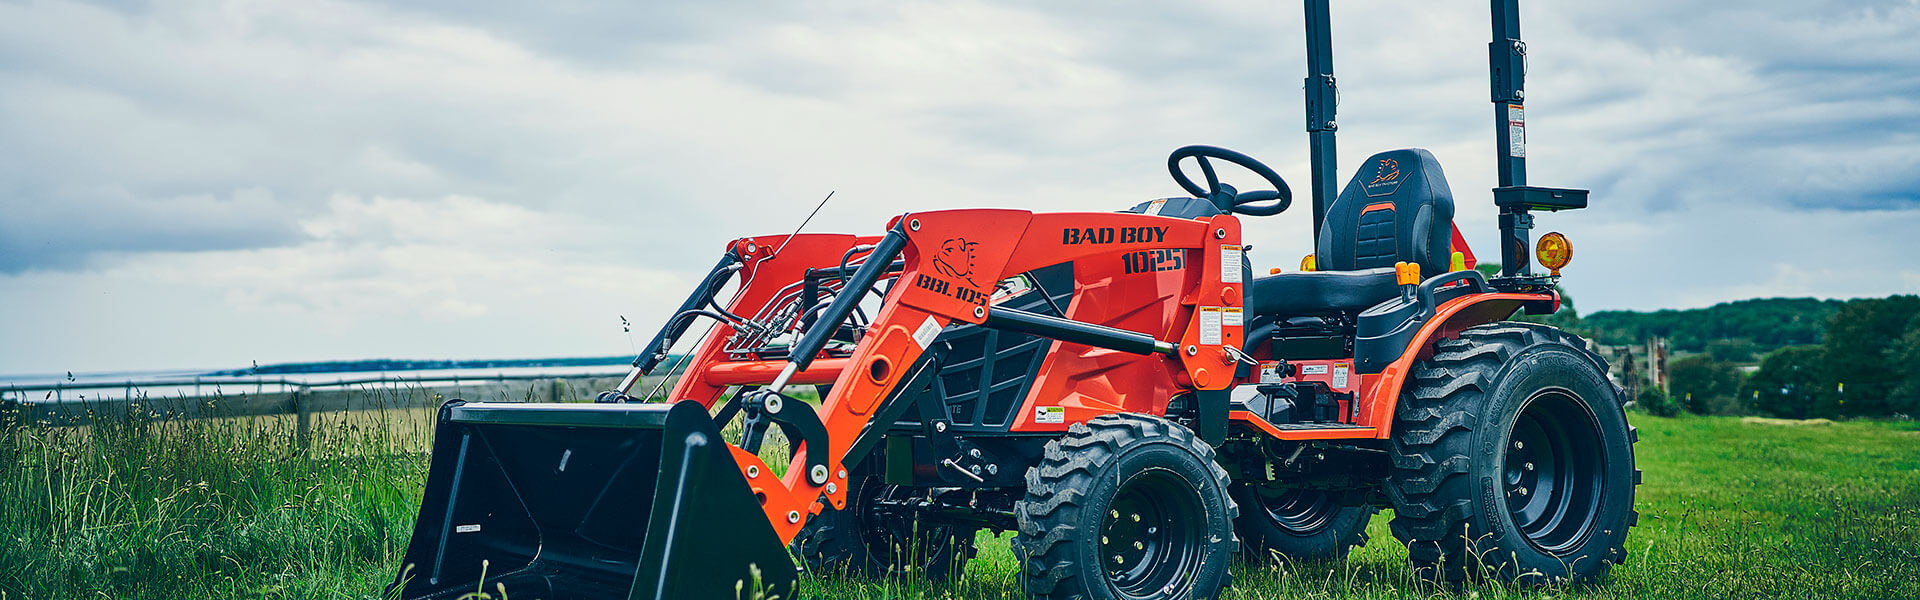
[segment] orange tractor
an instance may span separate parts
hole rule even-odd
[[[449,402],[441,408],[424,504],[394,593],[403,598],[451,598],[496,585],[521,598],[724,598],[794,594],[797,568],[955,578],[972,555],[978,530],[1010,531],[1027,592],[1035,598],[1209,598],[1219,595],[1237,551],[1257,561],[1343,558],[1379,508],[1393,508],[1392,533],[1409,547],[1413,567],[1429,579],[1590,580],[1624,559],[1637,473],[1620,391],[1582,340],[1554,328],[1506,320],[1559,309],[1554,284],[1571,248],[1557,233],[1542,237],[1544,276],[1530,271],[1531,213],[1585,207],[1586,191],[1525,186],[1516,0],[1495,0],[1493,59],[1502,180],[1492,195],[1500,211],[1503,273],[1485,278],[1453,223],[1454,200],[1434,155],[1418,148],[1377,153],[1335,195],[1332,158],[1332,83],[1325,0],[1309,0],[1308,128],[1313,141],[1315,250],[1301,271],[1257,276],[1241,229],[1288,209],[1292,191],[1276,172],[1242,153],[1203,145],[1180,148],[1167,165],[1188,196],[1150,201],[1113,214],[974,209],[915,212],[895,217],[880,235],[801,234],[738,238],[656,337],[623,383],[591,404]],[[715,323],[669,374],[679,376],[663,400],[632,395],[699,319]],[[1215,161],[1235,164],[1263,178],[1262,190],[1240,191],[1217,176]],[[803,385],[818,390],[817,405],[793,393]],[[1196,182],[1181,167],[1191,159],[1204,176]]]

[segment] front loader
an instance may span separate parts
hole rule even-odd
[[[1148,201],[1116,213],[1042,213],[988,208],[917,212],[894,217],[880,235],[802,234],[738,238],[642,353],[626,380],[591,404],[449,402],[441,408],[424,504],[392,595],[407,599],[450,599],[502,589],[512,598],[792,598],[800,565],[824,574],[960,576],[979,530],[1011,531],[1025,589],[1034,598],[1214,598],[1229,581],[1229,560],[1242,551],[1257,563],[1342,559],[1379,508],[1394,508],[1393,529],[1420,575],[1432,580],[1591,581],[1622,561],[1637,474],[1620,392],[1584,341],[1554,328],[1506,320],[1559,309],[1555,284],[1572,248],[1559,233],[1540,238],[1541,275],[1530,267],[1532,212],[1584,208],[1586,191],[1525,186],[1516,0],[1494,0],[1493,79],[1500,147],[1501,276],[1484,277],[1453,221],[1454,201],[1435,155],[1416,148],[1377,153],[1335,194],[1332,85],[1325,0],[1307,0],[1315,250],[1297,271],[1256,275],[1241,218],[1275,216],[1291,206],[1291,188],[1274,170],[1239,152],[1208,146],[1181,147],[1168,158],[1169,173],[1191,196]],[[636,390],[684,338],[698,343],[664,374],[678,376],[662,400]],[[1264,189],[1242,192],[1219,177],[1221,161],[1257,174]]]

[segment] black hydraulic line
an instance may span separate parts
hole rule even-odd
[[[643,374],[648,374],[666,358],[673,345],[692,323],[692,317],[683,315],[692,312],[697,312],[711,301],[741,267],[740,259],[733,251],[727,251],[709,273],[675,312],[675,316],[659,331],[632,364]]]
[[[866,294],[891,267],[904,248],[907,239],[904,227],[907,219],[903,219],[880,240],[866,262],[852,275],[818,321],[792,349],[789,359],[796,371],[804,371],[855,309]]]
[[[996,307],[989,310],[984,323],[987,327],[1024,333],[1057,340],[1146,355],[1155,354],[1177,355],[1177,348],[1174,344],[1157,340],[1150,335],[1094,324],[1001,307]]]
[[[737,328],[740,327],[759,327],[749,320],[738,316],[728,311],[719,305],[714,299],[710,299],[707,307],[704,312],[708,312],[718,316],[719,320]]]
[[[696,317],[704,316],[737,328],[750,328],[756,326],[727,312],[708,309],[696,309],[676,314],[670,321],[670,325],[675,325],[683,328]],[[672,340],[667,343],[671,346]]]
[[[813,269],[809,269],[803,276],[803,287],[802,294],[799,300],[799,308],[800,322],[803,330],[812,326],[815,317],[814,313],[822,291],[822,280],[815,276]]]
[[[822,281],[845,279],[857,270],[856,268],[844,267],[812,268],[807,269],[806,276],[816,278]],[[902,272],[905,267],[904,261],[894,260],[886,272],[888,274]]]
[[[845,278],[849,270],[848,265],[853,255],[865,251],[869,251],[873,249],[871,246],[854,246],[846,251],[841,258],[838,267],[838,277]],[[809,274],[814,270],[810,269]]]
[[[1304,0],[1308,75],[1305,80],[1306,129],[1309,133],[1312,207],[1312,234],[1317,252],[1321,228],[1330,205],[1338,193],[1338,178],[1335,143],[1337,91],[1333,70],[1329,12],[1329,0]]]

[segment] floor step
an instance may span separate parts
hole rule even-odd
[[[1300,430],[1369,430],[1373,427],[1348,424],[1336,423],[1298,423],[1296,424],[1277,424],[1273,427],[1283,431]]]

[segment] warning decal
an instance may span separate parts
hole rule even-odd
[[[1242,245],[1221,245],[1221,282],[1226,283],[1242,283]]]
[[[1222,333],[1223,317],[1221,307],[1202,307],[1200,309],[1200,323],[1199,344],[1217,345],[1222,343]]]
[[[1260,372],[1260,383],[1282,383],[1286,379],[1279,372],[1280,361],[1262,361]]]
[[[1525,158],[1525,122],[1523,106],[1518,104],[1508,104],[1508,123],[1510,142],[1509,155],[1516,158]]]
[[[1052,424],[1064,423],[1065,412],[1064,407],[1056,406],[1044,406],[1035,408],[1035,423]]]

